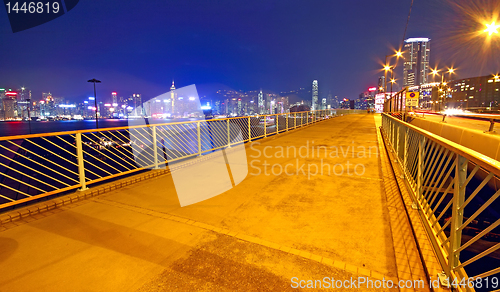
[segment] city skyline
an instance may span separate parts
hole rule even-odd
[[[263,88],[276,92],[309,86],[311,80],[318,80],[324,91],[343,97],[354,98],[367,87],[374,86],[379,74],[378,63],[387,50],[400,44],[403,34],[403,26],[393,26],[392,23],[405,23],[407,14],[407,3],[395,3],[385,6],[367,1],[355,1],[351,3],[333,3],[313,2],[310,6],[299,2],[286,3],[266,2],[247,3],[241,9],[234,5],[215,5],[183,3],[160,4],[154,12],[150,6],[129,4],[119,8],[108,2],[98,9],[94,4],[82,3],[66,15],[44,25],[13,34],[6,19],[0,19],[2,38],[0,62],[8,69],[0,74],[0,80],[9,86],[29,86],[37,90],[32,92],[36,96],[44,92],[59,90],[56,94],[72,100],[92,94],[92,88],[85,81],[94,76],[104,82],[98,85],[98,91],[107,92],[115,90],[132,93],[138,91],[151,97],[168,91],[170,84],[164,80],[190,80],[187,84],[221,84],[233,89],[248,91]],[[435,27],[445,25],[449,19],[446,12],[453,9],[452,5],[444,0],[437,3],[427,0],[414,5],[407,37],[428,37],[433,39],[433,58],[447,64],[454,63],[454,59],[438,50],[448,39],[435,31]],[[484,75],[489,72],[486,67],[480,75],[479,68],[461,68],[462,77]],[[375,24],[366,29],[352,20],[353,14]],[[298,29],[290,20],[295,17],[311,19]],[[121,27],[117,34],[110,34],[117,27]],[[198,13],[196,21],[188,16]],[[320,41],[310,45],[312,39]]]

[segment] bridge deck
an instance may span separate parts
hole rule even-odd
[[[245,180],[223,194],[190,206],[180,208],[171,174],[131,185],[100,196],[22,220],[0,233],[0,291],[63,291],[71,287],[76,291],[231,291],[239,289],[245,291],[290,290],[293,276],[300,280],[329,278],[344,279],[360,275],[378,279],[383,277],[397,279],[396,256],[380,159],[375,117],[371,115],[352,115],[333,119],[299,130],[261,140],[246,146],[248,163],[253,163]],[[283,158],[279,147],[304,147],[295,157],[291,151]],[[288,164],[288,175],[278,170]]]

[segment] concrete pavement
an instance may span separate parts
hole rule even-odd
[[[365,275],[377,279],[397,277],[394,249],[381,170],[374,115],[350,115],[319,123],[307,128],[260,140],[246,146],[250,174],[233,188],[213,198],[180,208],[171,174],[165,175],[119,189],[92,199],[40,214],[22,221],[0,233],[0,291],[57,291],[61,290],[84,291],[235,291],[271,291],[291,289],[291,279],[321,279],[328,277],[347,279],[352,276]],[[302,155],[291,151],[294,147],[303,149]],[[291,149],[286,156],[283,149]]]

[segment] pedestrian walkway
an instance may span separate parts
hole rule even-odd
[[[394,185],[386,183],[389,176],[382,174],[381,149],[374,114],[341,116],[295,131],[245,144],[249,168],[247,177],[233,188],[213,198],[180,208],[171,174],[164,175],[120,188],[96,197],[10,223],[0,233],[0,291],[236,291],[275,291],[292,290],[294,280],[323,280],[326,276],[341,281],[362,275],[374,279],[392,279],[395,283],[401,275],[401,260],[396,258],[395,246],[398,236],[393,233],[395,223],[400,236],[408,236],[408,222],[390,217],[389,209],[394,210]],[[361,289],[365,291],[399,291],[395,289]],[[411,262],[423,270],[414,253]],[[387,187],[392,188],[388,205],[386,193]]]

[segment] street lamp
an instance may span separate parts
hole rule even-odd
[[[101,83],[101,81],[94,78],[95,79],[88,80],[88,82],[92,82],[94,85],[94,93],[95,111],[96,125],[96,129],[98,129],[98,109],[96,95],[96,83]]]
[[[383,69],[385,71],[384,80],[385,81],[384,88],[384,92],[386,92],[387,86],[387,71],[391,70],[391,78],[393,78],[393,73],[392,71],[397,65],[399,58],[403,56],[403,53],[399,50],[397,51],[396,51],[394,55],[386,55],[385,57],[385,61]],[[390,58],[395,57],[397,58],[395,66],[391,66],[387,64],[388,56],[390,61]],[[392,93],[392,89],[391,87],[391,91]],[[394,77],[395,79],[395,76]]]
[[[439,75],[439,70],[435,69],[431,69],[431,73],[429,73],[433,75],[433,82],[435,82],[435,76],[438,75]]]
[[[452,68],[448,68],[450,69],[446,72],[449,73],[450,77],[450,82],[451,80],[451,75],[454,74],[454,73],[456,69]]]

